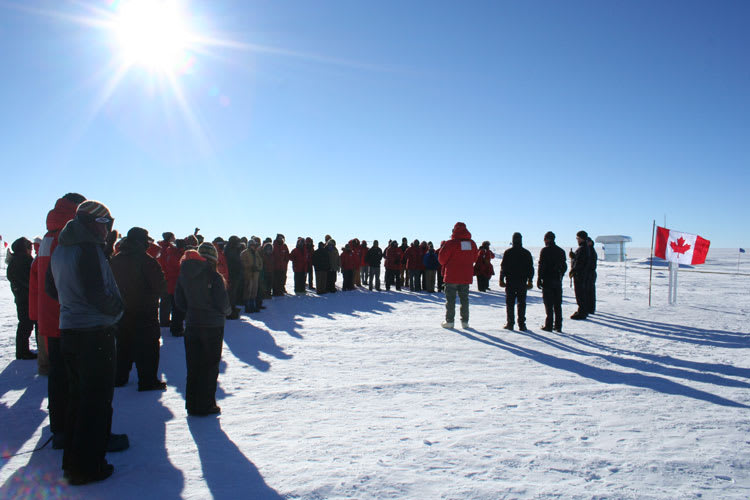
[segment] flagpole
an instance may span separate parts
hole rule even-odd
[[[653,257],[654,244],[655,224],[655,220],[653,220],[652,229],[652,237],[650,257],[649,278],[649,307],[651,307],[651,302],[652,280],[652,275],[653,261],[654,255]]]

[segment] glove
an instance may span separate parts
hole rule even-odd
[[[527,283],[526,288],[529,289],[533,288],[533,283],[532,279],[529,279]]]
[[[105,238],[105,245],[108,246],[113,246],[119,237],[119,234],[117,230],[114,229],[109,232]]]
[[[501,277],[499,281],[499,286],[503,288],[505,288],[507,286],[503,277]]]
[[[537,288],[541,289],[543,288],[542,285],[542,281],[543,280],[539,279],[537,281]]]

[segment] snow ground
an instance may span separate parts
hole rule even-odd
[[[648,250],[631,249],[624,286],[625,264],[599,262],[597,314],[585,322],[565,321],[562,335],[540,331],[544,313],[539,290],[531,291],[527,313],[529,333],[505,332],[504,298],[494,277],[490,293],[471,292],[471,329],[440,329],[444,311],[442,294],[352,291],[333,295],[274,298],[264,312],[227,323],[218,397],[223,412],[219,418],[186,417],[184,406],[185,362],[182,342],[164,331],[161,370],[170,387],[163,393],[137,393],[134,371],[128,386],[116,389],[113,431],[129,433],[131,449],[107,456],[116,472],[105,482],[81,487],[67,487],[60,472],[61,452],[47,447],[28,453],[47,440],[46,379],[37,375],[35,362],[14,360],[15,307],[3,269],[0,286],[0,446],[0,494],[0,498],[172,499],[235,498],[372,499],[627,498],[631,499],[750,498],[750,360],[748,276],[736,276],[737,250],[710,250],[708,265],[680,271],[679,304],[667,306],[667,270],[654,268],[653,307],[648,308]],[[576,305],[566,279],[563,311],[569,317]]]

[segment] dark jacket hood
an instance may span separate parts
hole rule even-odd
[[[72,246],[87,243],[101,245],[105,242],[97,238],[97,236],[90,231],[77,219],[73,219],[66,223],[60,234],[58,244],[65,246]]]
[[[25,255],[27,246],[31,244],[31,243],[26,237],[22,237],[15,240],[11,245],[11,250],[14,255]]]
[[[195,259],[191,259],[183,262],[182,267],[181,265],[180,273],[184,273],[186,278],[193,279],[202,274],[209,272],[212,268],[208,261]]]
[[[125,238],[122,242],[119,253],[127,255],[145,254],[147,249],[144,241],[140,241],[137,239]]]

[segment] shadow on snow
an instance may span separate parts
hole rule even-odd
[[[576,360],[556,356],[529,348],[520,346],[503,339],[475,330],[463,331],[455,330],[455,332],[469,339],[502,349],[512,354],[529,359],[550,367],[571,372],[583,377],[595,380],[607,384],[621,384],[648,389],[663,393],[688,397],[727,407],[749,408],[748,406],[713,394],[684,385],[662,377],[637,373],[628,373],[610,369],[596,367]],[[617,356],[596,354],[569,346],[560,341],[542,336],[528,331],[527,336],[565,352],[578,355],[597,356],[619,365],[643,369],[645,365],[639,365],[637,361],[633,363]]]

